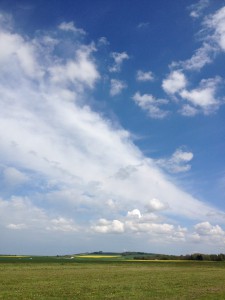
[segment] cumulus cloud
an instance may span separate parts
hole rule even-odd
[[[140,219],[142,217],[140,211],[137,209],[135,209],[131,211],[128,211],[127,216],[129,218],[139,218]]]
[[[127,87],[126,83],[123,81],[115,79],[111,79],[110,84],[111,85],[110,88],[110,94],[111,96],[115,96],[121,93],[123,89],[124,90]]]
[[[204,248],[207,244],[207,247],[212,247],[214,243],[217,243],[218,247],[224,246],[225,242],[225,231],[218,225],[211,225],[208,221],[195,224],[192,229],[188,229],[179,225],[175,225],[170,223],[163,222],[156,219],[146,219],[145,214],[141,215],[139,209],[135,209],[128,213],[126,217],[121,220],[114,220],[112,221],[104,219],[100,219],[97,224],[92,227],[92,230],[104,235],[108,233],[121,233],[119,234],[130,233],[134,236],[145,236],[145,238],[149,240],[151,244],[157,241],[157,244],[164,244],[171,247],[175,242],[175,245],[180,245],[188,242],[192,248],[195,247],[196,251],[205,252]],[[203,247],[197,247],[197,244],[202,244],[203,242]]]
[[[155,99],[153,95],[149,94],[145,94],[141,95],[140,92],[136,92],[134,96],[132,98],[134,101],[142,110],[147,111],[149,117],[157,119],[161,119],[165,118],[168,114],[168,111],[161,109],[160,106],[168,103],[168,101],[164,99]]]
[[[187,230],[185,227],[177,226],[167,223],[157,223],[152,220],[146,220],[145,215],[141,215],[138,209],[133,210],[128,212],[126,217],[122,220],[117,220],[109,221],[111,220],[102,219],[98,220],[96,225],[92,226],[92,230],[99,233],[103,234],[112,233],[130,233],[140,235],[148,235],[145,237],[153,241],[156,237],[158,242],[163,242],[185,241],[186,234]]]
[[[128,54],[125,52],[117,53],[119,52],[113,52],[112,51],[111,56],[114,61],[114,63],[109,69],[109,71],[114,73],[115,72],[119,72],[121,71],[121,67],[124,61],[129,59],[130,58]]]
[[[185,75],[180,71],[172,71],[168,76],[167,78],[163,80],[162,85],[163,90],[167,93],[170,94],[175,94],[175,93],[180,91],[186,87],[187,83],[187,81]]]
[[[152,81],[154,80],[154,76],[152,72],[150,71],[146,72],[139,70],[138,69],[136,77],[137,81],[141,81],[144,82],[148,81]]]
[[[197,233],[201,235],[208,236],[213,235],[213,236],[217,235],[225,237],[225,233],[220,226],[216,225],[214,226],[212,225],[208,222],[203,222],[195,225],[194,227]]]
[[[147,204],[146,205],[146,210],[149,212],[161,211],[169,208],[167,203],[164,203],[157,199],[153,198],[154,199],[149,200]]]
[[[216,242],[218,248],[223,247],[224,247],[225,243],[225,231],[218,225],[213,225],[207,221],[205,222],[197,223],[194,227],[194,231],[190,233],[189,238],[192,241],[196,243],[201,243],[206,245],[210,245],[211,243],[212,247]]]
[[[168,171],[172,173],[177,173],[189,171],[191,169],[191,165],[189,163],[193,158],[194,156],[192,152],[185,151],[181,148],[178,148],[172,155],[171,157],[166,159],[162,159],[156,160],[156,163],[167,170]]]
[[[188,104],[184,104],[186,105],[183,105],[181,109],[179,111],[181,115],[189,117],[192,117],[198,114],[199,112],[199,110],[192,106]]]
[[[109,221],[105,219],[101,219],[97,222],[99,223],[91,228],[96,232],[103,233],[123,233],[124,231],[124,224],[118,220]]]
[[[219,77],[214,78],[201,80],[199,87],[195,89],[189,91],[185,89],[180,92],[180,96],[184,99],[190,102],[191,106],[197,109],[199,109],[205,114],[209,114],[215,111],[222,103],[222,101],[218,98],[216,96],[219,84],[220,84],[221,80]],[[193,115],[194,111],[190,109],[189,108],[190,115]]]
[[[74,25],[74,22],[62,22],[58,27],[60,30],[65,31],[69,31],[75,33],[81,34],[83,35],[87,33],[83,30],[84,29],[78,28]]]

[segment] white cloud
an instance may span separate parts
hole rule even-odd
[[[160,223],[153,219],[146,220],[145,215],[134,214],[129,214],[122,220],[114,220],[112,221],[104,219],[100,219],[97,223],[97,225],[92,226],[92,230],[104,235],[108,233],[128,233],[135,234],[134,238],[137,237],[145,237],[145,239],[148,239],[151,244],[157,242],[157,244],[166,245],[170,247],[175,244],[180,246],[185,243],[189,243],[190,247],[192,253],[194,246],[196,250],[193,252],[197,252],[208,253],[204,247],[212,250],[215,243],[219,247],[224,246],[225,242],[225,231],[218,225],[211,225],[208,221],[204,222],[198,223],[193,227],[195,228],[189,230],[185,227],[174,225],[169,223],[161,222]],[[197,244],[204,246],[202,247],[197,247]],[[221,251],[217,249],[217,252]]]
[[[162,85],[162,87],[165,92],[169,94],[174,94],[180,91],[186,87],[187,83],[187,81],[185,75],[180,71],[172,71],[168,76],[167,78],[163,80]]]
[[[120,80],[115,79],[111,79],[110,84],[111,84],[110,89],[110,94],[111,96],[115,96],[121,93],[123,89],[124,90],[127,86],[126,83]]]
[[[151,118],[160,119],[161,119],[167,116],[169,111],[163,110],[158,106],[164,105],[168,103],[168,101],[164,99],[156,99],[150,94],[145,94],[141,95],[138,91],[132,98],[136,104],[142,108],[144,110],[148,112],[148,114]]]
[[[152,212],[164,210],[169,208],[167,203],[164,203],[157,199],[153,198],[154,199],[149,200],[147,204],[146,205],[146,209],[148,212]]]
[[[98,41],[98,45],[101,46],[106,46],[110,45],[110,44],[106,37],[100,37]]]
[[[185,61],[173,62],[171,65],[172,68],[181,68],[185,70],[194,70],[198,71],[202,69],[205,65],[211,63],[213,60],[216,50],[215,46],[214,46],[207,42],[204,42],[202,46],[198,49],[195,52],[190,59],[184,60]]]
[[[35,232],[40,231],[45,232],[46,230],[51,231],[58,231],[71,232],[76,231],[78,227],[75,224],[73,220],[62,217],[51,218],[44,209],[35,206],[29,198],[17,197],[13,197],[9,200],[4,200],[0,199],[0,216],[1,220],[0,223],[0,227],[4,227],[13,230],[27,230]]]
[[[99,74],[94,63],[90,58],[90,54],[94,47],[90,46],[91,47],[82,47],[76,51],[76,55],[74,60],[70,60],[65,63],[67,64],[56,64],[50,67],[49,70],[51,76],[50,79],[54,84],[62,85],[66,86],[72,84],[76,85],[80,88],[83,86],[88,86],[89,88],[93,88],[94,84],[99,77]]]
[[[209,35],[206,37],[207,39],[213,41],[211,42],[216,42],[222,51],[225,51],[225,6],[220,9],[214,14],[206,18],[204,23],[206,27],[212,30],[212,35]]]
[[[221,101],[216,96],[218,88],[219,83],[221,82],[221,78],[215,77],[217,78],[206,79],[208,80],[205,79],[201,81],[199,87],[190,91],[186,90],[182,90],[179,95],[184,99],[188,101],[196,108],[202,110],[204,114],[209,114],[213,112],[221,105]]]
[[[140,29],[148,28],[150,24],[149,22],[142,22],[138,24],[137,28]]]
[[[60,30],[74,32],[72,33],[77,33],[83,35],[87,33],[82,29],[78,28],[74,25],[74,22],[62,22],[58,27]]]
[[[210,5],[210,1],[208,0],[201,0],[196,3],[189,6],[188,9],[191,10],[190,15],[191,17],[195,18],[199,18],[202,14],[203,10],[209,6]]]
[[[132,174],[133,173],[137,171],[137,167],[132,165],[128,165],[128,166],[123,167],[119,169],[117,173],[115,174],[115,178],[118,178],[122,180],[128,179]]]
[[[145,232],[151,235],[157,234],[158,235],[164,234],[166,235],[171,234],[174,230],[174,226],[170,224],[163,223],[161,224],[153,223],[129,222],[127,222],[126,225],[128,229],[134,232]]]
[[[179,226],[174,226],[173,224],[163,223],[155,223],[149,220],[147,222],[145,217],[139,214],[139,210],[135,209],[137,210],[133,210],[133,213],[128,213],[126,218],[122,221],[118,220],[114,220],[112,221],[104,219],[100,219],[97,223],[97,225],[92,226],[92,230],[96,232],[104,234],[111,233],[134,233],[140,235],[146,235],[146,238],[153,240],[156,238],[158,242],[162,242],[166,243],[168,242],[185,241],[187,229]]]
[[[218,225],[213,225],[206,221],[207,222],[202,222],[195,225],[194,228],[195,232],[190,233],[189,239],[194,242],[196,243],[200,243],[206,246],[206,245],[213,246],[216,244],[218,249],[221,247],[223,248],[225,244],[225,231]],[[216,251],[219,252],[218,250]]]
[[[24,38],[19,35],[15,33],[6,32],[3,29],[0,33],[0,44],[5,46],[1,48],[0,57],[0,66],[3,72],[7,67],[9,68],[5,71],[9,70],[14,71],[17,65],[21,68],[25,75],[32,78],[43,75],[43,72],[36,60],[36,50],[32,42],[27,42]]]
[[[45,229],[46,222],[48,222],[48,219],[43,209],[38,208],[34,205],[31,202],[28,198],[18,197],[13,197],[9,200],[4,200],[0,199],[0,227],[4,226],[11,229],[21,229],[32,228],[36,227],[36,229],[40,228]]]
[[[13,19],[11,15],[4,12],[0,12],[0,23],[1,27],[7,30],[11,30],[13,27]]]
[[[68,220],[62,217],[60,217],[51,220],[49,225],[46,228],[46,229],[52,231],[50,230],[57,231],[70,232],[77,231],[77,227],[75,225],[73,220],[71,219]]]
[[[154,76],[152,72],[151,71],[147,72],[146,72],[139,70],[137,71],[137,75],[136,77],[137,81],[141,81],[144,82],[148,81],[152,81],[154,80]]]
[[[199,110],[192,106],[188,104],[184,104],[186,105],[183,105],[181,109],[178,111],[182,114],[181,115],[185,116],[190,117],[197,115],[199,112]]]
[[[164,159],[160,159],[156,160],[156,163],[167,170],[168,171],[172,173],[177,173],[189,171],[191,169],[191,165],[189,164],[188,164],[193,158],[193,153],[182,150],[182,148],[180,148],[176,150],[170,158]]]
[[[15,224],[11,223],[10,225],[9,223],[6,227],[13,230],[19,230],[27,228],[27,226],[23,223],[19,224]]]
[[[139,210],[137,209],[133,209],[132,211],[128,211],[127,216],[129,218],[139,218],[140,219],[141,218],[141,214]]]
[[[225,233],[219,225],[214,225],[216,226],[211,225],[210,223],[206,221],[206,222],[199,223],[194,226],[195,229],[198,234],[202,236],[221,236],[225,237]]]
[[[130,58],[128,54],[125,52],[117,53],[119,52],[114,52],[112,53],[111,54],[112,59],[113,57],[114,62],[113,67],[112,65],[109,69],[110,72],[119,72],[121,71],[121,67],[124,61],[129,59]]]
[[[103,233],[123,233],[124,231],[124,224],[118,220],[109,221],[105,219],[101,219],[97,222],[99,223],[91,228],[96,232]]]
[[[205,17],[202,23],[202,28],[199,35],[200,35],[202,44],[195,52],[190,59],[184,60],[185,61],[174,62],[171,64],[171,68],[179,68],[185,70],[194,70],[199,71],[206,65],[212,63],[218,53],[225,50],[225,7],[222,7],[215,13]],[[194,9],[191,13],[191,16],[195,18],[201,16],[202,11],[210,2],[206,0],[203,0],[189,7]]]
[[[7,186],[17,186],[21,185],[25,183],[29,180],[29,177],[24,173],[20,171],[15,168],[11,167],[8,167],[3,170],[3,176],[4,184]]]

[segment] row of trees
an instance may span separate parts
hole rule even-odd
[[[160,255],[162,254],[144,255],[145,256],[140,255],[134,256],[134,259],[141,260],[184,260],[203,261],[225,261],[225,254],[209,254],[193,253],[195,254],[185,255],[176,256],[174,255]]]

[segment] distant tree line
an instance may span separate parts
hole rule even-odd
[[[94,251],[96,252],[89,253],[87,254],[102,255],[120,255],[124,257],[126,257],[130,259],[141,260],[181,260],[202,261],[225,261],[225,254],[206,254],[198,253],[183,255],[174,255],[158,254],[154,253],[138,252],[128,251],[120,253],[121,252],[114,252]]]
[[[195,254],[186,255],[182,255],[178,256],[174,255],[154,254],[148,255],[141,255],[139,254],[134,256],[133,258],[137,260],[183,260],[202,261],[225,261],[225,254],[209,254],[193,253]]]

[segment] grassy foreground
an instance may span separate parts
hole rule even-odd
[[[146,261],[146,262],[110,260],[104,261],[92,259],[76,259],[72,260],[66,259],[29,259],[29,257],[15,258],[11,257],[10,259],[0,259],[0,299],[37,299],[41,300],[52,299],[115,299],[119,300],[124,299],[141,299],[139,300],[149,299],[225,299],[225,263],[221,262],[172,262]]]

